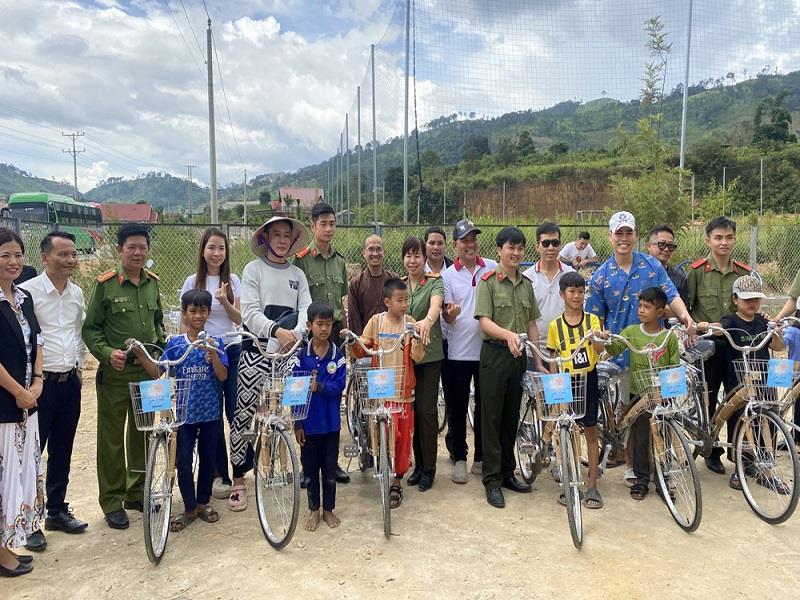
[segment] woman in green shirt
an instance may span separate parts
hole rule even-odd
[[[788,293],[789,297],[784,306],[776,317],[776,321],[788,316],[793,315],[797,309],[797,301],[800,296],[800,273],[799,271],[794,280]]]
[[[404,279],[408,285],[409,303],[407,312],[415,319],[417,329],[426,348],[425,356],[414,368],[416,380],[413,448],[415,466],[409,481],[409,485],[418,485],[421,492],[432,488],[436,467],[438,428],[437,401],[443,351],[440,314],[444,298],[444,283],[438,274],[425,273],[426,251],[425,243],[418,237],[409,237],[404,242],[402,248],[403,262],[407,275]]]

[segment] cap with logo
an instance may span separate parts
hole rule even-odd
[[[732,288],[732,294],[735,294],[738,298],[746,300],[756,298],[765,298],[766,296],[763,292],[763,288],[761,282],[754,276],[747,275],[737,278],[734,282]]]
[[[461,239],[465,237],[471,233],[480,234],[481,230],[476,227],[470,220],[466,219],[462,219],[456,223],[453,232],[453,240],[457,240]]]
[[[635,231],[635,218],[630,212],[624,211],[613,213],[609,221],[609,230],[611,233],[615,233],[623,227],[627,227],[634,231]]]

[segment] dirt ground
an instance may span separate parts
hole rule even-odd
[[[96,404],[92,373],[87,371],[82,416],[77,437],[68,499],[79,517],[90,522],[85,534],[47,533],[48,549],[35,557],[33,574],[2,581],[0,598],[92,598],[207,599],[239,597],[367,598],[383,592],[397,597],[500,598],[515,594],[539,598],[685,598],[789,596],[796,593],[800,555],[800,515],[777,528],[761,522],[748,508],[741,494],[728,488],[727,478],[713,474],[700,464],[704,509],[700,530],[688,535],[678,528],[655,492],[639,503],[630,499],[621,481],[621,469],[611,469],[599,483],[607,506],[601,511],[584,511],[585,544],[580,552],[573,548],[563,508],[556,503],[557,485],[549,477],[541,476],[532,495],[506,493],[507,507],[501,511],[487,506],[479,476],[460,486],[451,483],[449,462],[440,437],[438,476],[431,491],[406,490],[403,506],[392,513],[394,536],[384,540],[376,485],[368,475],[354,472],[351,483],[337,489],[337,512],[343,524],[333,531],[323,524],[316,533],[298,530],[288,548],[276,553],[264,540],[252,502],[252,475],[247,480],[252,505],[242,514],[227,511],[222,500],[213,500],[222,517],[216,525],[196,521],[186,531],[171,535],[162,564],[154,568],[145,556],[140,513],[131,512],[131,527],[123,532],[108,529],[98,505],[95,469]],[[181,509],[178,487],[173,512]]]

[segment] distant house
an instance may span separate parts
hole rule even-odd
[[[294,212],[297,206],[298,199],[301,211],[306,214],[310,214],[312,207],[319,202],[325,199],[323,188],[280,187],[278,197],[270,203],[274,211],[279,211]]]
[[[158,219],[158,215],[155,209],[147,203],[142,204],[103,204],[100,206],[102,213],[102,219],[104,223],[122,223],[129,222],[156,223]]]

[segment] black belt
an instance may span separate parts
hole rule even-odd
[[[58,383],[62,383],[66,382],[76,373],[77,369],[73,368],[73,369],[67,372],[60,373],[56,372],[43,371],[43,380],[48,381],[53,381]]]

